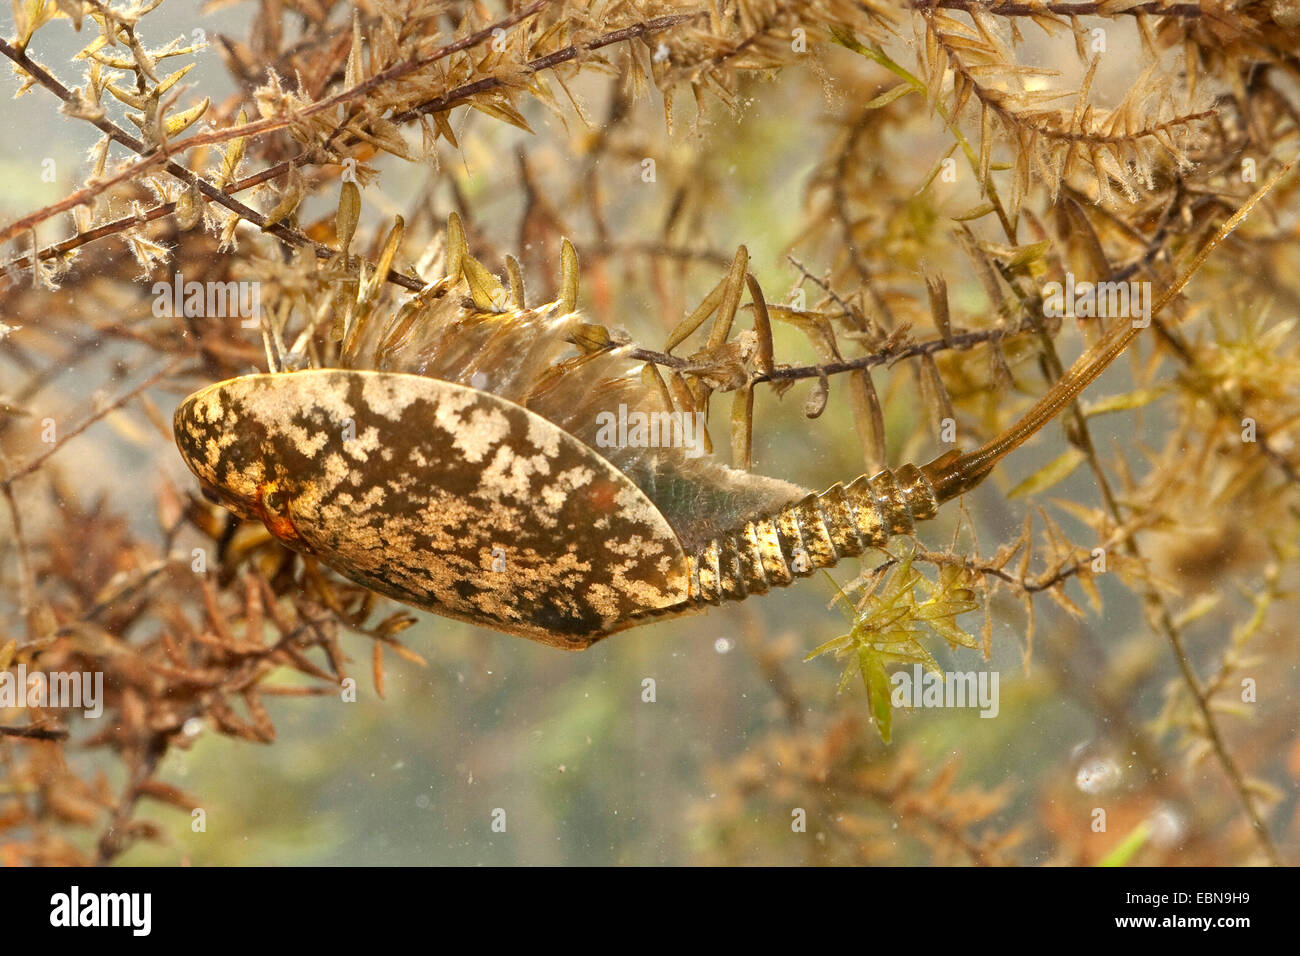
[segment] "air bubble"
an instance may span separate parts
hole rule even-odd
[[[1084,760],[1077,771],[1075,781],[1078,788],[1085,793],[1098,794],[1111,790],[1118,784],[1121,772],[1117,763],[1110,758],[1092,757]]]
[[[1187,831],[1187,821],[1182,813],[1167,804],[1157,808],[1148,819],[1152,843],[1163,849],[1175,848],[1182,843]]]

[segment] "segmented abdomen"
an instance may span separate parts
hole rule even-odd
[[[846,486],[838,483],[820,494],[811,494],[773,514],[751,520],[733,533],[716,538],[695,554],[688,556],[690,601],[696,604],[719,604],[725,600],[741,600],[753,593],[764,593],[772,587],[789,585],[796,577],[805,577],[873,547],[882,547],[892,535],[913,533],[915,521],[933,518],[939,505],[933,487],[919,469],[910,464],[858,478]]]

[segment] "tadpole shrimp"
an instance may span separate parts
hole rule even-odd
[[[602,344],[577,309],[577,256],[565,241],[561,297],[546,306],[527,308],[513,267],[509,296],[467,252],[464,237],[453,221],[445,275],[384,319],[365,314],[345,330],[334,367],[253,374],[209,385],[183,400],[174,417],[177,446],[207,495],[245,518],[262,521],[276,538],[358,584],[419,608],[563,648],[581,649],[624,629],[760,594],[887,543],[981,482],[1000,460],[1055,418],[1129,346],[1141,328],[1115,322],[1015,424],[977,449],[865,475],[815,494],[793,484],[737,470],[677,448],[610,446],[598,440],[601,415],[619,407],[672,412],[672,403],[628,348]],[[1152,318],[1166,309],[1208,257],[1295,162],[1286,164],[1223,224],[1152,306]],[[743,268],[726,284],[720,307],[734,316],[746,285],[755,296],[756,284]]]

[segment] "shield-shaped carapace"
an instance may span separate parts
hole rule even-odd
[[[384,321],[372,318],[345,329],[336,367],[248,375],[207,386],[185,399],[174,414],[179,451],[207,493],[243,517],[262,521],[277,538],[363,586],[419,608],[560,647],[580,649],[625,628],[760,593],[887,542],[982,480],[996,462],[1066,407],[1131,342],[1139,327],[1117,322],[1019,422],[975,452],[945,455],[923,467],[904,465],[811,494],[796,485],[731,469],[698,452],[697,422],[647,383],[629,349],[603,344],[576,310],[576,259],[567,243],[561,300],[536,309],[525,308],[518,289],[510,306],[486,285],[486,269],[466,255],[458,224],[453,222],[449,272]],[[1280,172],[1230,219],[1152,309],[1154,315],[1179,292],[1199,265],[1280,176]],[[723,301],[739,302],[743,269]],[[638,415],[639,440],[624,423]]]
[[[930,517],[937,502],[921,472],[906,467],[899,482],[889,471],[813,497],[791,484],[759,479],[710,463],[686,468],[669,457],[636,470],[644,488],[597,450],[529,408],[484,390],[402,371],[320,369],[246,376],[209,386],[186,399],[176,412],[175,431],[181,454],[206,489],[243,517],[261,520],[285,544],[313,555],[352,581],[416,607],[560,646],[584,647],[605,635],[653,618],[767,590],[912,529],[913,518]],[[734,528],[722,528],[729,516],[753,514]]]

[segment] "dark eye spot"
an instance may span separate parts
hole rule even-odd
[[[202,496],[211,503],[219,505],[222,504],[222,500],[215,489],[205,484],[201,484],[200,489]]]
[[[265,493],[262,500],[263,506],[270,513],[278,514],[282,512],[284,508],[284,498],[281,492],[272,490]]]

